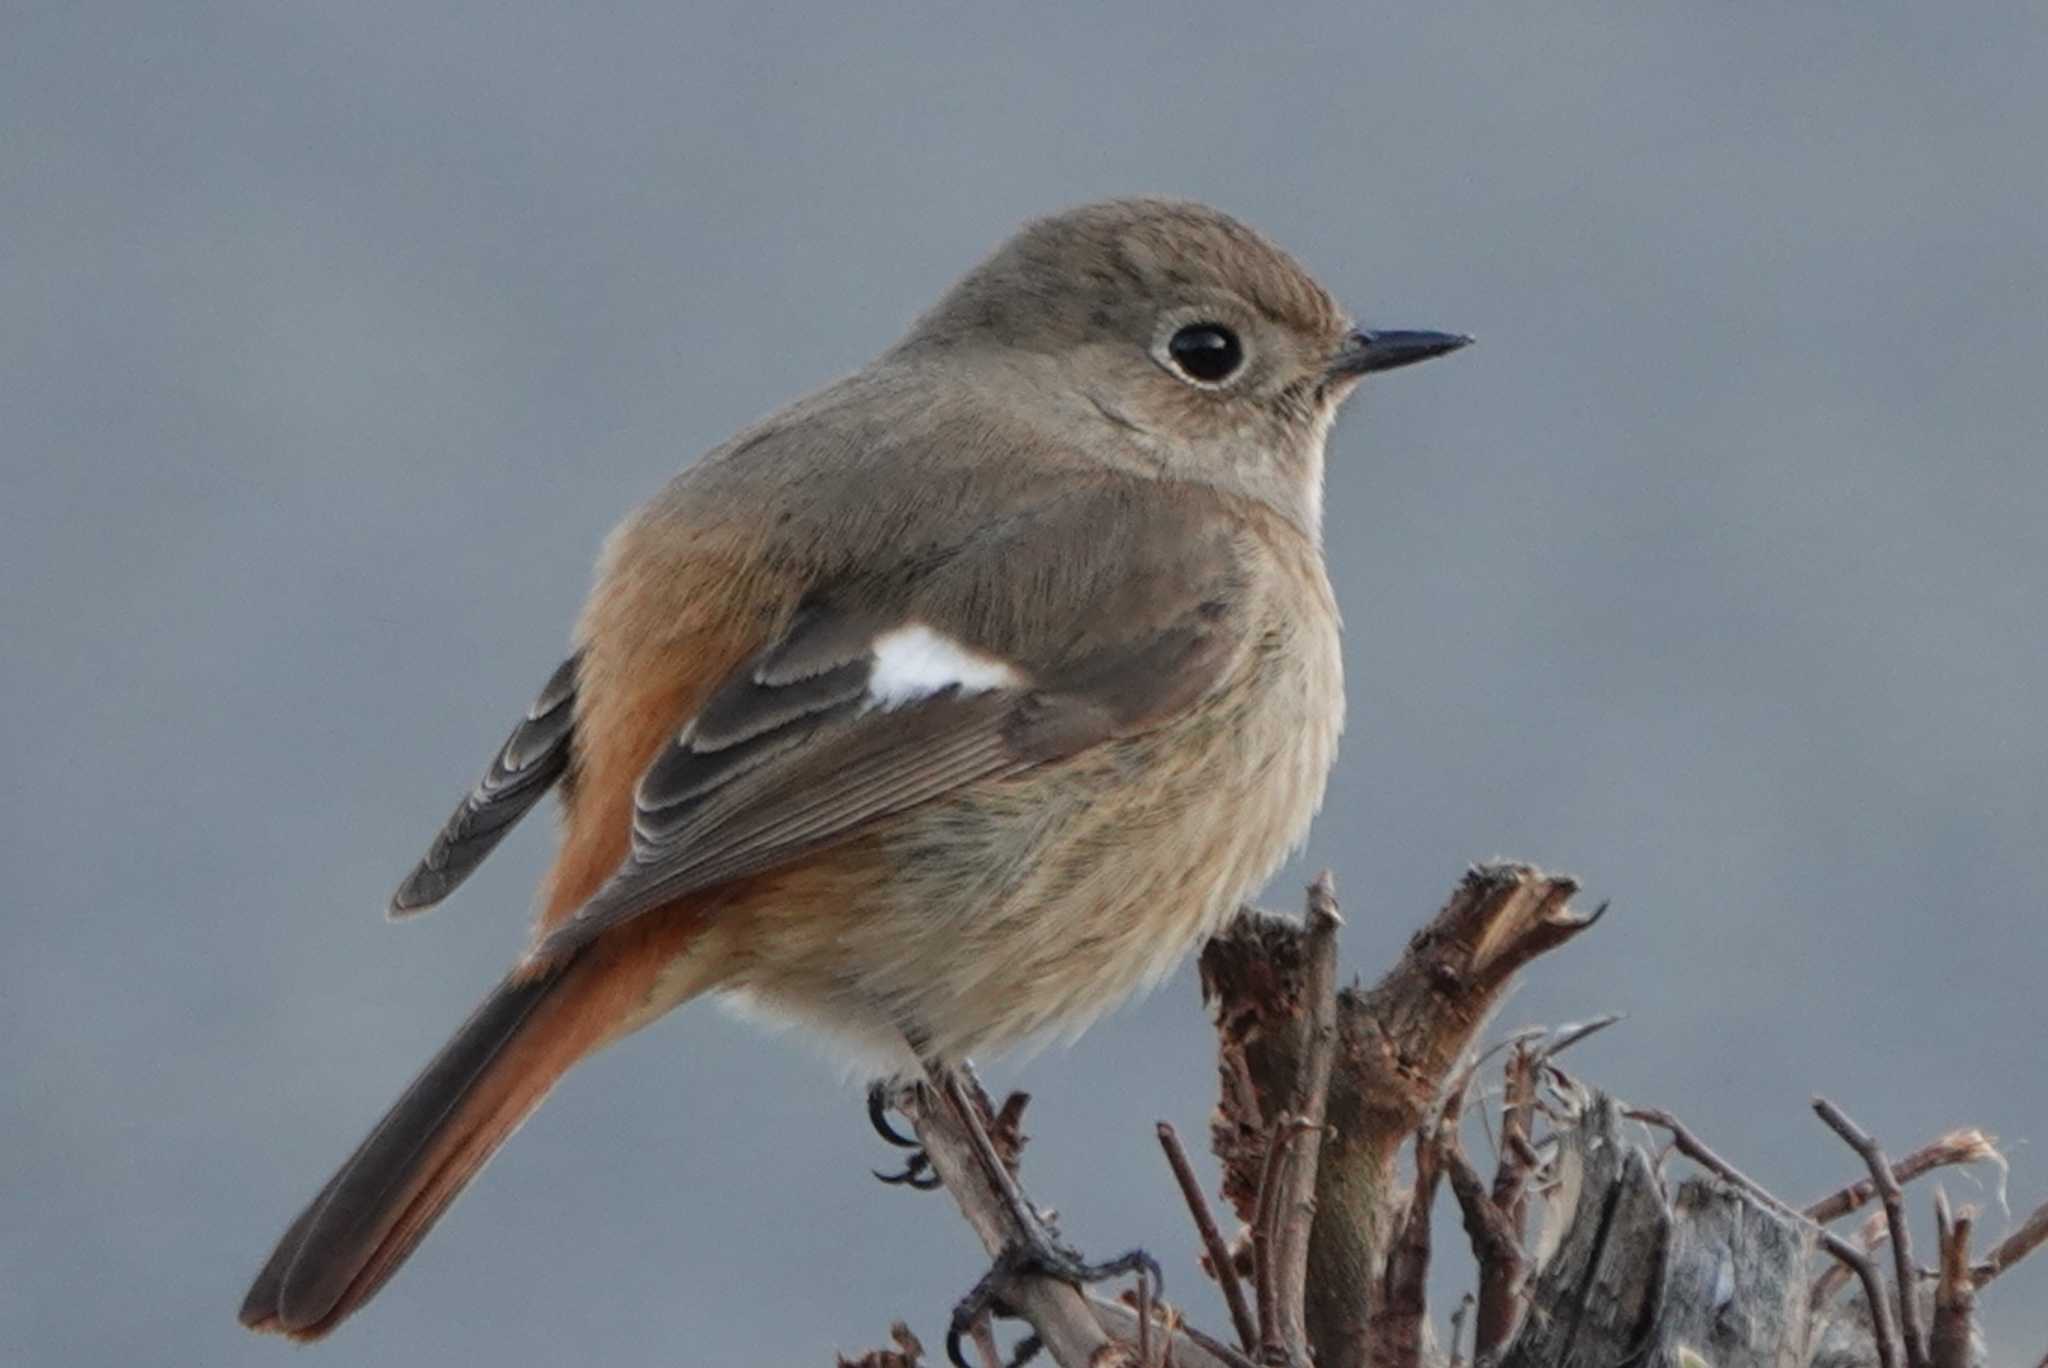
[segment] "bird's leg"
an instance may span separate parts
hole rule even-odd
[[[1009,1105],[1000,1116],[994,1114],[972,1070],[956,1070],[928,1060],[926,1067],[931,1087],[959,1117],[987,1179],[1011,1219],[1013,1234],[982,1278],[955,1307],[947,1335],[947,1354],[957,1368],[968,1368],[961,1349],[962,1340],[984,1316],[1012,1314],[1002,1294],[1014,1276],[1029,1274],[1045,1275],[1080,1286],[1134,1273],[1151,1281],[1154,1303],[1163,1290],[1163,1277],[1157,1261],[1141,1248],[1100,1263],[1091,1263],[1059,1241],[1054,1230],[1024,1194],[984,1124],[984,1116],[1015,1126]]]

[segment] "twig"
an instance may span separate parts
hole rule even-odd
[[[1973,1268],[1973,1282],[1980,1288],[2026,1257],[2048,1240],[2048,1202],[2033,1211],[2020,1227],[1992,1248],[1984,1261]]]
[[[1294,1133],[1290,1118],[1283,1114],[1270,1127],[1257,1199],[1250,1223],[1254,1289],[1259,1332],[1258,1355],[1263,1361],[1269,1348],[1280,1344],[1278,1293],[1274,1276],[1273,1211],[1280,1185],[1279,1174]]]
[[[1987,1160],[2002,1161],[1993,1139],[1979,1129],[1969,1128],[1950,1132],[1905,1156],[1892,1166],[1897,1182],[1903,1185],[1938,1167],[1971,1164]],[[1805,1207],[1804,1214],[1816,1222],[1827,1223],[1858,1210],[1877,1197],[1877,1189],[1873,1180],[1864,1177]]]
[[[1970,1270],[1969,1247],[1974,1211],[1968,1207],[1952,1218],[1946,1196],[1939,1188],[1935,1197],[1940,1265],[1929,1344],[1931,1368],[1970,1368],[1975,1334],[1975,1308],[1976,1286]]]
[[[1539,1162],[1530,1144],[1532,1117],[1535,1107],[1538,1054],[1524,1045],[1516,1046],[1505,1065],[1499,1150],[1491,1196],[1493,1204],[1506,1220],[1519,1246],[1526,1229],[1526,1192],[1529,1179]]]
[[[1162,1120],[1157,1125],[1158,1138],[1189,1210],[1212,1272],[1223,1295],[1242,1349],[1249,1353],[1257,1349],[1257,1329],[1232,1260],[1185,1150],[1173,1126]]]
[[[1310,1019],[1305,1056],[1295,1104],[1290,1108],[1298,1134],[1287,1146],[1286,1162],[1277,1175],[1281,1184],[1270,1218],[1277,1224],[1271,1244],[1273,1293],[1278,1313],[1277,1324],[1264,1327],[1268,1337],[1261,1349],[1270,1353],[1275,1328],[1287,1363],[1304,1368],[1312,1361],[1304,1313],[1319,1155],[1337,1039],[1336,972],[1338,931],[1342,924],[1330,871],[1322,871],[1308,890],[1305,995]]]
[[[1473,1363],[1487,1363],[1509,1341],[1520,1312],[1520,1289],[1524,1257],[1519,1239],[1505,1214],[1491,1200],[1483,1180],[1464,1153],[1455,1133],[1441,1136],[1440,1159],[1463,1215],[1464,1224],[1479,1271],[1479,1292],[1474,1327]]]
[[[1394,1192],[1397,1154],[1438,1107],[1447,1080],[1467,1066],[1467,1052],[1522,966],[1582,933],[1596,920],[1571,910],[1576,883],[1522,864],[1496,863],[1469,870],[1439,913],[1415,932],[1397,963],[1371,987],[1347,987],[1338,993],[1336,1054],[1318,1157],[1305,1323],[1318,1368],[1364,1368],[1370,1357],[1369,1300],[1358,1289],[1377,1290],[1400,1203]],[[1221,1104],[1212,1127],[1212,1147],[1222,1166],[1222,1195],[1242,1220],[1251,1220],[1272,1120],[1284,1111],[1298,1110],[1314,1000],[1306,988],[1307,933],[1299,920],[1248,910],[1205,948],[1199,961],[1204,995],[1217,1030]]]
[[[984,1317],[971,1328],[970,1335],[985,1368],[1004,1368],[1003,1361],[992,1327]]]
[[[1582,1023],[1570,1023],[1556,1029],[1541,1049],[1535,1053],[1538,1064],[1546,1064],[1557,1055],[1599,1032],[1625,1019],[1625,1013],[1607,1013]]]
[[[890,1334],[894,1349],[869,1351],[857,1360],[849,1360],[842,1355],[836,1356],[838,1368],[919,1368],[923,1361],[923,1346],[903,1321],[897,1321],[890,1326]]]
[[[1474,1308],[1476,1298],[1468,1291],[1461,1298],[1449,1319],[1450,1338],[1449,1355],[1449,1368],[1463,1368],[1464,1363],[1460,1349],[1465,1321]]]
[[[978,1125],[972,1125],[965,1093],[941,1071],[933,1071],[931,1086],[906,1094],[906,1107],[927,1157],[992,1258],[1024,1237],[1003,1194],[994,1184],[1010,1177]],[[1005,1296],[1063,1368],[1090,1363],[1110,1342],[1079,1289],[1051,1277],[1022,1276],[1014,1279]]]
[[[1623,1113],[1630,1118],[1662,1129],[1671,1135],[1675,1148],[1717,1176],[1746,1192],[1763,1206],[1797,1223],[1808,1219],[1710,1149],[1670,1113],[1654,1108],[1629,1108]],[[1900,1353],[1889,1304],[1875,1267],[1867,1254],[1824,1227],[1817,1227],[1819,1243],[1831,1255],[1852,1269],[1863,1285],[1869,1309],[1876,1346],[1883,1368],[1897,1368]]]
[[[1139,1368],[1152,1368],[1152,1321],[1151,1278],[1141,1276],[1137,1281],[1136,1292],[1136,1309],[1138,1320],[1136,1340]]]
[[[1415,1136],[1415,1179],[1405,1214],[1389,1252],[1380,1297],[1371,1314],[1369,1344],[1374,1368],[1418,1368],[1422,1362],[1423,1334],[1427,1311],[1426,1281],[1432,1252],[1431,1215],[1442,1173],[1439,1152],[1440,1122],[1423,1127]]]
[[[1254,1362],[1229,1345],[1206,1334],[1194,1327],[1183,1323],[1174,1327],[1167,1341],[1168,1361],[1172,1368],[1259,1368]],[[1087,1297],[1089,1306],[1105,1330],[1121,1341],[1135,1341],[1137,1333],[1135,1308],[1123,1301],[1112,1301],[1092,1294]]]
[[[1829,1265],[1816,1279],[1809,1293],[1809,1309],[1818,1312],[1830,1304],[1853,1274],[1850,1266],[1837,1262]],[[1889,1238],[1882,1211],[1872,1214],[1859,1230],[1856,1239],[1857,1245],[1866,1256]]]
[[[1920,1326],[1915,1267],[1911,1253],[1910,1232],[1903,1209],[1903,1197],[1896,1176],[1876,1141],[1828,1099],[1817,1096],[1812,1103],[1816,1114],[1865,1160],[1884,1206],[1889,1230],[1897,1283],[1901,1338],[1908,1368],[1927,1368],[1927,1345]]]

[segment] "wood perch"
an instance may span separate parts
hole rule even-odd
[[[1406,1140],[1434,1110],[1445,1084],[1519,968],[1581,933],[1601,915],[1579,916],[1568,910],[1577,883],[1524,865],[1497,864],[1472,869],[1440,912],[1412,938],[1399,963],[1370,990],[1347,988],[1336,996],[1336,1045],[1315,1185],[1309,1260],[1317,1275],[1306,1288],[1305,1328],[1318,1368],[1362,1368],[1369,1360],[1369,1334],[1394,1202],[1396,1158]],[[1307,931],[1293,920],[1249,910],[1204,950],[1200,962],[1202,986],[1218,1036],[1222,1102],[1212,1129],[1212,1145],[1224,1168],[1223,1194],[1242,1219],[1252,1220],[1273,1122],[1299,1097],[1309,1034]]]
[[[1304,922],[1249,911],[1202,954],[1201,980],[1216,1032],[1221,1100],[1211,1129],[1226,1201],[1249,1230],[1228,1239],[1172,1126],[1160,1122],[1157,1136],[1230,1314],[1236,1345],[1197,1330],[1141,1286],[1136,1297],[1113,1301],[1041,1275],[1007,1272],[995,1288],[1001,1308],[1030,1324],[1013,1362],[1040,1351],[1062,1368],[1554,1368],[1565,1363],[1708,1365],[1712,1368],[1973,1368],[1984,1360],[1975,1309],[1983,1288],[2048,1240],[2048,1203],[1972,1263],[1973,1211],[1954,1212],[1937,1192],[1938,1269],[1913,1265],[1901,1186],[1944,1165],[2005,1160],[1982,1131],[1955,1130],[1892,1165],[1869,1135],[1825,1099],[1815,1109],[1858,1153],[1870,1174],[1797,1210],[1742,1173],[1667,1111],[1627,1108],[1567,1076],[1555,1055],[1616,1019],[1518,1033],[1480,1054],[1476,1038],[1518,968],[1594,923],[1568,910],[1575,884],[1522,865],[1475,868],[1376,986],[1337,990],[1335,895],[1326,875],[1311,890]],[[975,1087],[938,1075],[903,1104],[936,1173],[993,1256],[1018,1236],[1019,1094],[997,1113]],[[1478,1297],[1466,1296],[1449,1317],[1449,1356],[1433,1345],[1427,1303],[1433,1199],[1448,1180],[1479,1263]],[[1458,1130],[1477,1070],[1504,1052],[1497,1153],[1489,1176],[1467,1159]],[[1623,1118],[1655,1127],[1704,1174],[1669,1180]],[[926,1368],[919,1343],[899,1326],[893,1347],[842,1364],[846,1368]],[[1874,1203],[1881,1207],[1852,1240],[1825,1225]],[[1412,1137],[1416,1181],[1397,1193],[1394,1161]],[[983,1368],[1003,1362],[985,1321],[972,1338]],[[1886,1243],[1899,1278],[1888,1288],[1874,1257]]]

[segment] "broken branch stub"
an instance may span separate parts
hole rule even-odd
[[[1305,1320],[1318,1368],[1359,1368],[1368,1362],[1368,1328],[1395,1206],[1395,1159],[1403,1143],[1430,1114],[1447,1079],[1521,966],[1572,939],[1599,919],[1570,911],[1577,882],[1521,864],[1497,863],[1469,870],[1441,911],[1412,938],[1398,963],[1370,989],[1349,988],[1338,993],[1336,1046],[1316,1181]],[[1223,1194],[1243,1220],[1252,1218],[1273,1122],[1300,1094],[1313,1017],[1305,928],[1293,919],[1248,909],[1201,954],[1200,979],[1218,1036],[1221,1103],[1212,1127],[1212,1146],[1223,1167]]]

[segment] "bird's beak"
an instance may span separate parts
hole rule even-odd
[[[1470,344],[1474,339],[1466,335],[1428,331],[1381,330],[1359,330],[1351,333],[1329,367],[1332,377],[1353,377],[1402,367],[1449,353]]]

